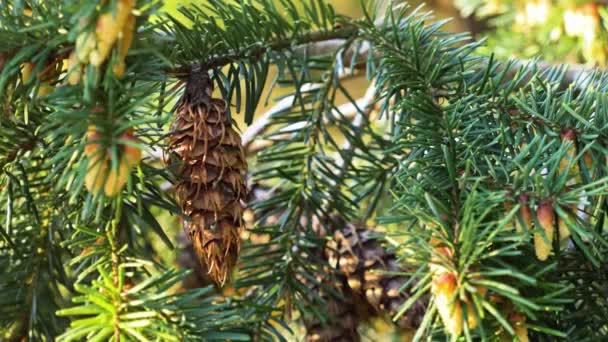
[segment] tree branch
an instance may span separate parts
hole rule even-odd
[[[232,62],[243,59],[260,59],[264,54],[274,50],[283,50],[292,47],[296,47],[296,51],[303,52],[307,46],[312,46],[314,54],[320,54],[335,51],[339,42],[343,43],[358,33],[358,26],[344,24],[344,26],[331,31],[317,31],[306,34],[298,38],[287,38],[269,42],[264,46],[257,45],[257,46],[232,51],[226,54],[212,56],[207,60],[202,63],[206,68],[211,69],[223,66]],[[181,66],[169,73],[179,77],[187,76],[191,69],[190,65],[186,66]],[[325,48],[326,44],[329,48]]]
[[[294,51],[301,54],[306,53],[312,56],[326,55],[334,52],[345,44],[349,36],[340,38],[341,33],[338,33],[334,36],[330,35],[310,34],[310,40],[303,39],[297,43],[292,45],[298,45]],[[562,84],[570,84],[593,73],[597,68],[579,64],[568,64],[568,68],[564,76]],[[343,59],[349,63],[355,53],[359,55],[361,60],[367,59],[370,51],[370,44],[365,40],[362,45],[358,47],[350,47],[344,51]],[[268,48],[261,48],[254,51],[249,57],[260,56],[269,50],[285,48],[291,46],[283,42],[280,44],[270,44]],[[535,62],[528,60],[517,60],[507,74],[510,79],[514,77],[519,68]],[[224,58],[213,60],[214,66],[220,66],[229,63],[232,59],[248,57],[244,54],[240,55],[235,54]],[[539,71],[545,71],[560,65],[541,61],[535,63]],[[353,33],[357,30],[347,32]],[[351,67],[355,66],[345,65]]]

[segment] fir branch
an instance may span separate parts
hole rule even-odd
[[[269,46],[255,55],[242,50],[239,54],[221,59],[217,57],[211,61],[211,67],[220,67],[240,59],[247,58],[259,59],[267,52],[274,50],[283,50],[290,47],[296,55],[308,54],[310,56],[321,56],[331,54],[344,47],[347,42],[353,37],[362,35],[354,25],[351,29],[340,32],[317,32],[310,37],[317,36],[309,39],[302,38],[301,42],[289,44],[285,42],[271,42]],[[587,83],[584,81],[590,79],[594,73],[601,72],[601,68],[580,64],[571,63],[564,65],[538,60],[528,60],[512,59],[511,63],[502,64],[501,68],[508,66],[504,81],[517,78],[522,69],[536,69],[541,76],[552,70],[562,67],[566,68],[561,83],[561,88],[578,82],[577,86],[584,90]],[[364,46],[359,48],[352,46],[345,50],[343,59],[350,63],[355,53],[359,60],[368,60],[368,54],[372,52],[369,39],[362,39]],[[168,73],[173,74],[182,74],[184,70],[188,70],[189,67],[182,67]],[[375,50],[375,59],[381,58],[379,51]],[[487,66],[483,65],[478,67],[481,73]],[[344,36],[344,38],[330,37],[335,34],[337,36]],[[356,67],[347,63],[346,67]],[[382,25],[381,20],[378,25]]]
[[[334,42],[345,42],[337,39],[350,39],[357,35],[358,31],[356,26],[349,24],[344,24],[344,26],[331,31],[318,31],[312,32],[293,38],[287,38],[264,42],[252,48],[248,47],[237,51],[232,51],[215,56],[211,56],[207,59],[194,65],[203,65],[207,69],[213,69],[224,66],[231,63],[243,60],[248,60],[251,64],[261,59],[266,55],[271,52],[281,51],[304,45],[308,48],[309,44],[313,46],[313,53],[318,52],[324,54],[326,50],[322,47],[315,51],[314,43],[325,43],[328,41],[333,41],[329,52],[333,52]],[[182,66],[168,72],[168,74],[182,78],[188,75],[193,66]]]

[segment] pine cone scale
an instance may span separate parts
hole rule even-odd
[[[326,255],[331,264],[336,266],[344,274],[347,283],[351,290],[364,298],[376,313],[386,313],[392,317],[398,312],[409,297],[408,290],[401,287],[409,280],[402,276],[393,275],[387,272],[398,272],[403,271],[395,255],[389,252],[372,236],[372,230],[355,226],[351,224],[346,224],[343,228],[334,232],[334,238],[326,249]],[[409,311],[402,315],[396,323],[400,328],[415,328],[419,326],[426,310],[426,299],[420,299]]]

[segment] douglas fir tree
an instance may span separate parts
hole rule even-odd
[[[369,329],[378,318],[394,323],[396,331],[417,340],[515,341],[600,340],[608,339],[608,291],[606,214],[608,186],[608,76],[597,70],[575,71],[545,63],[499,62],[476,51],[482,46],[463,34],[447,34],[429,13],[400,4],[363,4],[363,18],[343,17],[321,0],[199,1],[180,8],[180,20],[163,12],[161,2],[138,0],[13,0],[0,3],[0,203],[0,334],[6,341],[245,341],[357,341],[374,332]],[[176,253],[194,259],[195,271],[209,274],[214,284],[196,286],[186,280],[190,271],[171,264]],[[283,95],[269,112],[254,118],[257,106],[281,89]],[[172,249],[183,228],[196,253]]]

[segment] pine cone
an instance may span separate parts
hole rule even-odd
[[[394,316],[409,297],[406,289],[401,288],[409,279],[395,273],[403,271],[398,262],[395,255],[387,251],[372,235],[373,231],[369,229],[356,227],[351,224],[346,224],[343,229],[334,233],[334,240],[329,243],[326,252],[330,265],[337,267],[347,278],[348,286],[365,299],[377,314],[386,314],[390,317]],[[426,300],[419,300],[409,311],[402,315],[396,323],[400,328],[407,329],[419,327],[426,310]]]
[[[205,287],[214,284],[210,278],[209,273],[205,265],[200,265],[198,256],[195,250],[191,239],[188,238],[184,232],[179,234],[177,238],[180,252],[176,260],[177,265],[182,269],[188,269],[192,270],[188,277],[183,280],[182,284],[185,289],[196,289]]]
[[[240,246],[239,235],[243,225],[241,199],[245,198],[247,191],[245,180],[247,165],[239,135],[232,126],[227,114],[227,104],[224,100],[212,98],[212,83],[206,71],[195,68],[191,72],[186,84],[185,92],[175,108],[175,119],[170,137],[169,149],[181,160],[178,170],[180,180],[176,187],[177,197],[184,213],[190,219],[185,221],[184,226],[193,242],[194,247],[200,260],[205,262],[212,279],[222,286],[227,280],[236,261]]]
[[[333,285],[333,290],[342,298],[337,298],[323,290],[320,286],[316,286],[311,290],[326,302],[325,311],[330,320],[325,322],[317,316],[305,317],[304,320],[307,332],[305,342],[357,342],[361,340],[357,328],[360,320],[365,314],[361,312],[362,307],[357,305],[355,296],[351,293],[349,289],[341,284],[339,282]]]

